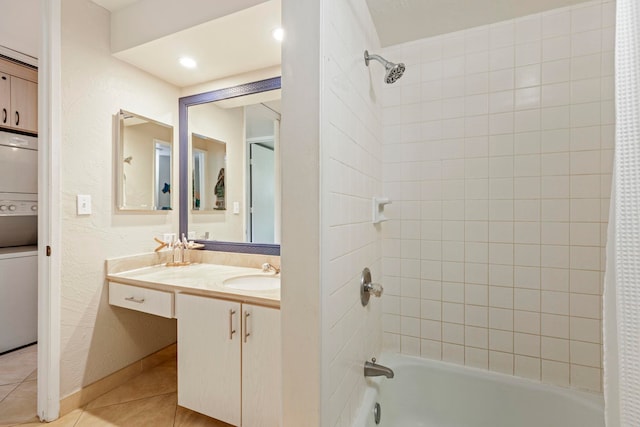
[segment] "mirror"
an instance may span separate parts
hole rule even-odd
[[[118,137],[116,162],[117,166],[117,206],[119,210],[150,211],[171,210],[173,127],[121,109],[117,115],[118,121]]]
[[[226,210],[225,196],[226,194],[225,182],[226,150],[226,143],[209,137],[192,132],[190,145],[191,153],[191,209],[200,212],[209,211]]]
[[[205,245],[205,249],[253,253],[279,254],[280,222],[279,126],[280,120],[280,77],[260,81],[181,98],[179,102],[180,128],[180,232]]]

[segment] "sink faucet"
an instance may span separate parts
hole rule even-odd
[[[280,268],[273,265],[269,263],[265,263],[263,264],[262,265],[262,271],[266,273],[273,270],[274,274],[279,274],[280,272]]]
[[[367,377],[380,376],[384,375],[387,378],[393,378],[394,374],[393,370],[387,367],[377,364],[376,363],[376,358],[372,358],[371,362],[365,360],[364,369],[364,376]]]

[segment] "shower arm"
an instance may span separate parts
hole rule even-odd
[[[387,69],[389,68],[389,64],[391,63],[380,56],[376,54],[370,54],[365,49],[364,60],[365,58],[365,63],[368,67],[370,59],[371,60],[375,60],[381,63]]]

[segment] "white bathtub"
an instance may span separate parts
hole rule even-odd
[[[395,374],[393,379],[378,377],[369,381],[369,386],[353,427],[376,427],[373,412],[376,401],[381,405],[381,420],[377,427],[604,427],[604,405],[602,396],[543,384],[519,378],[441,362],[394,354],[383,354],[377,362],[393,369]]]

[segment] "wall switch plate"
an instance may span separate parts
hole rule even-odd
[[[164,233],[163,236],[163,242],[167,244],[170,244],[174,242],[176,235],[175,233]]]
[[[89,215],[92,213],[91,202],[91,196],[89,195],[82,195],[78,194],[77,197],[77,214],[80,215]]]
[[[239,214],[240,212],[240,206],[239,202],[233,202],[233,214]]]

